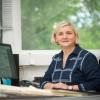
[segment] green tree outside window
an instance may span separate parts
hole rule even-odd
[[[100,49],[100,42],[99,44],[100,38],[100,0],[21,0],[21,22],[22,28],[21,26],[22,32],[22,49],[25,50],[46,50],[59,49],[59,48],[50,42],[51,35],[53,24],[59,21],[66,20],[70,21],[74,23],[79,33],[80,41],[80,45],[85,48],[88,49]]]

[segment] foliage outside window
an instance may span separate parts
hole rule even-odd
[[[80,39],[80,45],[85,48],[88,49],[100,49],[100,41],[99,43],[100,37],[100,11],[100,0],[21,0],[21,16],[22,34],[22,49],[25,50],[45,50],[43,49],[49,50],[54,49],[58,49],[58,47],[50,42],[53,24],[59,21],[65,20],[73,22],[78,30]]]

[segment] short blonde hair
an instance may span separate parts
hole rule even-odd
[[[52,31],[51,41],[52,43],[56,43],[57,45],[55,38],[56,33],[57,35],[57,30],[62,27],[65,26],[70,26],[74,32],[76,36],[76,44],[80,43],[79,42],[79,36],[73,24],[69,22],[65,21],[63,21],[61,22],[55,23],[53,27],[53,33]]]

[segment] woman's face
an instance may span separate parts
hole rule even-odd
[[[74,32],[70,26],[64,26],[60,28],[59,28],[55,36],[55,39],[58,44],[62,47],[65,48],[70,46],[74,46],[76,42],[76,36]]]

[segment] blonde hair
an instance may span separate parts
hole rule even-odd
[[[56,33],[57,34],[58,29],[64,26],[70,26],[74,32],[76,36],[76,44],[80,43],[78,42],[79,40],[79,36],[73,24],[69,22],[65,21],[63,21],[61,22],[55,23],[53,27],[53,33],[52,31],[51,41],[52,43],[56,43],[57,45],[55,38]]]

